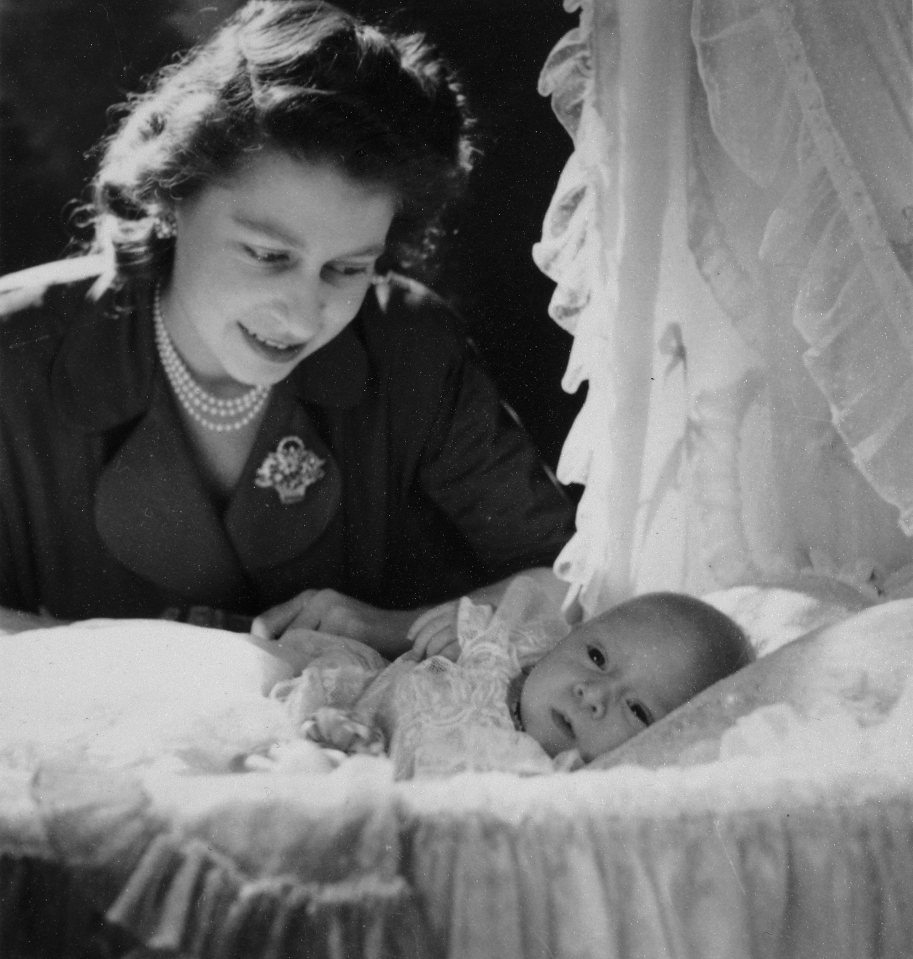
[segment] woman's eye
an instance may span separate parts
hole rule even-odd
[[[331,275],[340,278],[346,279],[365,276],[369,274],[374,267],[367,265],[341,264],[330,264],[325,268]]]
[[[649,710],[640,702],[635,700],[629,700],[626,705],[638,722],[645,727],[652,725],[654,721],[653,717]]]
[[[587,646],[587,653],[589,658],[599,669],[603,669],[606,664],[606,658],[602,650],[594,646]]]
[[[258,263],[265,265],[272,266],[286,264],[289,260],[289,255],[286,251],[266,248],[261,248],[244,245],[243,248],[247,255]]]

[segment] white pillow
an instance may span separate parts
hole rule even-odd
[[[844,619],[850,615],[875,604],[874,598],[843,581],[823,576],[804,574],[789,582],[736,586],[706,594],[702,599],[731,617],[746,633],[758,656],[764,656],[787,643],[812,630]]]

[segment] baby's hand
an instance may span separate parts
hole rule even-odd
[[[302,732],[307,739],[322,746],[337,749],[346,754],[383,755],[384,750],[383,735],[379,729],[358,720],[348,711],[331,707],[321,707],[302,726]]]
[[[459,600],[453,600],[427,610],[414,621],[407,634],[407,638],[412,644],[411,652],[406,655],[417,661],[439,655],[456,662],[461,652],[457,632]]]

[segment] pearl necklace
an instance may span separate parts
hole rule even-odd
[[[160,290],[156,285],[153,301],[153,308],[156,344],[161,362],[167,378],[175,395],[183,409],[198,423],[206,429],[216,432],[228,432],[240,430],[254,419],[262,410],[271,392],[271,387],[265,384],[253,387],[240,396],[230,399],[223,399],[208,392],[198,384],[177,351],[164,324],[160,302]]]

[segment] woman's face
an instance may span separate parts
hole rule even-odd
[[[209,384],[273,384],[285,378],[299,362],[335,337],[352,321],[362,304],[396,209],[396,198],[391,192],[352,180],[333,166],[302,161],[276,149],[259,153],[231,178],[211,184],[176,207],[176,242],[173,274],[161,297],[164,321],[181,356],[199,379]]]

